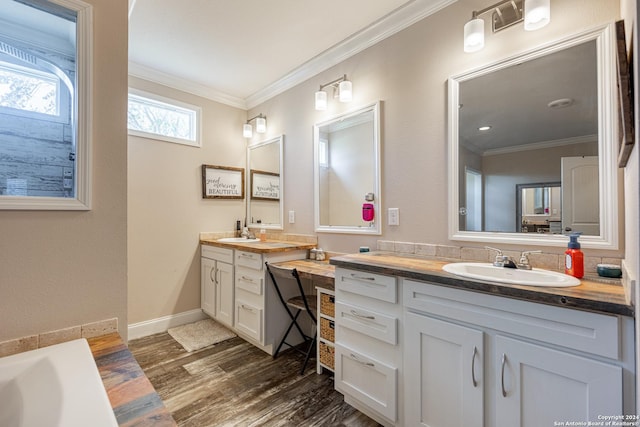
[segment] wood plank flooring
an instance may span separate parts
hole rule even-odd
[[[342,395],[333,389],[333,378],[327,374],[317,375],[315,371],[315,359],[310,361],[303,376],[299,375],[303,359],[299,353],[291,350],[284,351],[275,359],[238,337],[188,354],[167,332],[129,341],[129,348],[179,426],[199,427],[212,426],[332,426],[367,427],[380,425],[344,402]]]

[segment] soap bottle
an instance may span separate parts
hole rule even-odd
[[[567,250],[565,252],[565,273],[579,279],[584,276],[584,255],[580,248],[580,243],[578,242],[578,238],[581,233],[572,233],[569,237],[570,239]]]

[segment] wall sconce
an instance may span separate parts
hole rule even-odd
[[[323,90],[328,87],[333,87],[333,97],[338,98],[340,102],[350,102],[352,99],[352,83],[347,78],[346,74],[341,77],[328,83],[320,85],[319,91],[315,92],[315,109],[321,111],[327,109],[327,93]]]
[[[256,121],[256,133],[266,133],[266,117],[262,113],[248,120],[243,126],[243,137],[247,138],[251,138],[253,135],[253,128],[250,122],[254,120]]]
[[[550,21],[550,0],[504,0],[481,10],[472,12],[472,19],[465,24],[464,29],[464,52],[475,52],[481,50],[484,46],[484,22],[479,16],[485,13],[492,11],[492,29],[494,33],[524,21],[524,28],[527,32],[539,29],[547,25]]]

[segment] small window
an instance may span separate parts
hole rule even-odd
[[[60,114],[59,92],[60,90],[60,80],[57,76],[31,68],[24,67],[6,62],[0,61],[0,106],[20,110],[57,116]]]
[[[131,135],[200,147],[200,121],[201,109],[198,107],[152,94],[130,89],[128,99],[128,128]]]

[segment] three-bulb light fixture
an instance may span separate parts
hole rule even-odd
[[[261,113],[259,115],[247,120],[243,127],[243,137],[247,138],[251,138],[253,135],[253,128],[251,122],[255,120],[256,128],[257,133],[266,133],[266,117]]]
[[[484,46],[484,21],[478,16],[488,12],[493,11],[492,18],[492,26],[493,32],[500,31],[520,22],[524,20],[524,28],[527,32],[539,29],[547,25],[550,21],[550,0],[504,0],[481,10],[472,12],[472,19],[465,24],[464,29],[464,52],[475,52],[481,50]]]
[[[326,110],[328,102],[327,97],[327,93],[324,89],[329,87],[333,87],[333,97],[338,98],[340,102],[350,102],[352,99],[352,83],[347,78],[346,74],[341,77],[330,82],[320,85],[319,90],[315,94],[315,109],[321,111]]]

